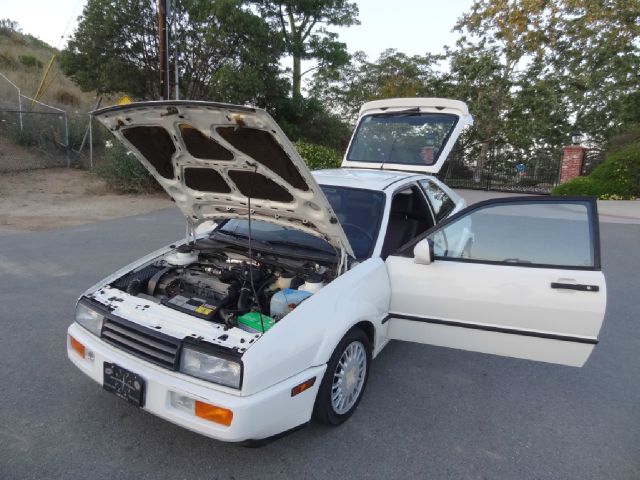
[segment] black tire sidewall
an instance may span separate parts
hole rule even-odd
[[[329,361],[320,387],[317,395],[314,407],[314,419],[319,422],[330,425],[338,425],[350,418],[357,408],[365,392],[371,364],[371,342],[365,333],[359,328],[355,327],[348,332],[342,339],[334,351]],[[356,340],[362,343],[365,349],[366,355],[366,369],[364,383],[357,400],[348,412],[341,414],[336,413],[333,409],[331,398],[331,392],[333,384],[333,377],[339,361],[347,346]]]

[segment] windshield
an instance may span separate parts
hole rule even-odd
[[[324,193],[335,212],[357,259],[367,258],[371,255],[377,237],[384,206],[384,196],[382,192],[343,187],[321,186]],[[302,248],[311,249],[334,254],[334,249],[325,241],[317,237],[298,230],[261,221],[252,220],[252,238],[259,242],[268,243],[275,245],[298,246]],[[248,221],[244,219],[230,219],[219,226],[216,231],[239,237],[248,237]]]
[[[442,149],[446,143],[458,120],[458,115],[435,113],[419,113],[395,112],[397,113],[377,114],[363,117],[359,124],[347,156],[347,160],[361,162],[405,164],[414,165],[433,165],[437,160]]]
[[[336,214],[353,250],[355,256],[359,259],[367,258],[371,256],[377,238],[383,212],[385,198],[382,192],[353,188],[329,186],[321,185],[321,188]]]

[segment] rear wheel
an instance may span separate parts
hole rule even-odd
[[[319,422],[331,425],[339,425],[348,419],[356,409],[364,393],[368,377],[371,358],[371,347],[369,339],[363,331],[358,328],[354,328],[348,332],[335,349],[329,362],[319,390],[314,409],[314,418]]]

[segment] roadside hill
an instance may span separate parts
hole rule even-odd
[[[46,69],[53,55],[58,54],[58,50],[31,35],[20,32],[18,27],[12,22],[3,19],[0,23],[0,72],[20,88],[23,95],[34,97]],[[63,74],[56,58],[45,82],[46,89],[39,101],[73,112],[77,111],[84,112],[91,110],[95,102],[95,92],[82,92],[79,87]],[[17,92],[0,76],[0,109],[17,108]],[[24,101],[23,108],[30,106],[28,101]]]

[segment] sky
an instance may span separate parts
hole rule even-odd
[[[454,45],[458,35],[451,32],[456,21],[464,12],[469,10],[472,0],[357,0],[360,12],[361,25],[334,30],[340,34],[340,40],[346,43],[350,52],[362,50],[373,60],[377,58],[381,52],[388,48],[394,48],[409,55],[432,53],[442,53],[444,45]],[[0,18],[8,18],[18,22],[23,31],[33,35],[55,47],[60,48],[66,44],[66,37],[72,33],[86,0],[0,0]]]

